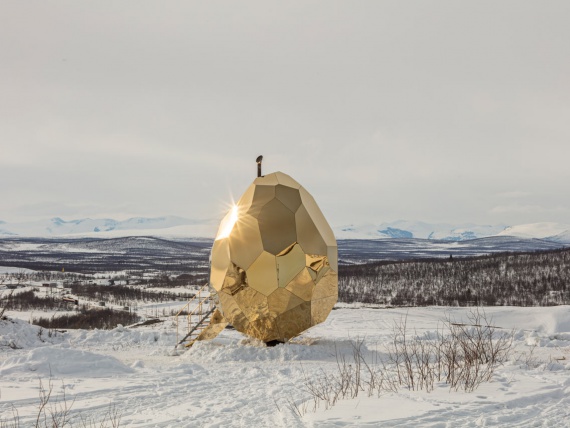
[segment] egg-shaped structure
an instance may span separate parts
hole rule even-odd
[[[218,308],[226,321],[239,331],[267,342],[277,341],[284,342],[326,319],[338,298],[338,266],[337,245],[333,232],[312,196],[296,181],[284,173],[277,172],[256,178],[222,222],[212,249],[210,284],[217,292]]]

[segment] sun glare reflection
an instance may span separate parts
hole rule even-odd
[[[233,205],[229,212],[226,215],[222,221],[217,235],[216,240],[227,238],[230,234],[234,226],[238,219],[238,205]]]

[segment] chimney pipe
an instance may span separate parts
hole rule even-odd
[[[257,177],[261,177],[262,176],[261,171],[261,165],[263,158],[263,156],[261,155],[259,156],[258,156],[256,160],[257,166]]]

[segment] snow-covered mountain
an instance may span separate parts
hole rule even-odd
[[[121,221],[110,219],[90,219],[64,220],[58,217],[30,222],[12,223],[0,221],[0,237],[57,237],[61,236],[76,237],[101,237],[110,238],[130,236],[141,236],[214,238],[220,219],[195,220],[173,216],[165,216],[152,218],[136,217]],[[570,225],[558,223],[537,223],[509,226],[503,225],[449,224],[399,220],[399,221],[371,224],[347,225],[333,228],[337,239],[404,239],[408,238],[453,241],[460,241],[497,236],[511,236],[528,239],[542,239],[570,245]]]
[[[28,222],[14,223],[0,222],[0,236],[9,237],[51,237],[58,236],[105,237],[109,238],[114,237],[150,235],[171,236],[210,237],[214,236],[217,225],[215,221],[209,220],[194,220],[173,216],[151,218],[137,217],[121,221],[112,219],[87,219],[66,220],[56,217],[46,220],[40,220]]]
[[[524,238],[535,238],[564,243],[570,243],[570,225],[550,222],[525,224],[508,227],[498,235],[503,235],[514,236]]]
[[[506,227],[505,225],[491,226],[484,226],[472,224],[453,225],[449,224],[431,224],[423,222],[401,221],[382,223],[378,225],[369,224],[365,225],[351,225],[335,228],[335,234],[338,239],[373,239],[406,238],[432,239],[452,241],[461,241],[486,237],[494,236],[502,232]]]
[[[570,244],[570,225],[558,223],[535,223],[510,226],[500,225],[495,226],[487,225],[463,224],[459,225],[443,224],[433,224],[422,222],[402,221],[388,222],[390,223],[355,225],[351,225],[335,228],[336,239],[375,239],[408,238],[453,241],[460,241],[497,236],[511,236],[528,239],[541,239],[561,243]]]

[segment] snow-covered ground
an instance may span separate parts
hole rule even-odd
[[[504,426],[568,426],[570,418],[570,308],[566,306],[542,308],[485,308],[486,315],[493,325],[514,331],[514,344],[509,361],[497,371],[490,382],[469,393],[450,390],[444,383],[437,383],[433,392],[400,390],[371,397],[362,392],[356,399],[342,400],[326,411],[323,404],[314,412],[311,398],[303,388],[305,379],[318,377],[322,371],[335,373],[337,356],[352,353],[351,341],[364,340],[364,353],[381,352],[391,336],[393,323],[407,316],[407,327],[417,334],[436,331],[445,317],[466,321],[470,311],[464,308],[443,308],[439,307],[386,309],[339,305],[324,323],[311,329],[289,343],[270,348],[235,331],[226,329],[213,341],[199,343],[179,355],[173,348],[177,337],[172,319],[154,325],[136,328],[119,327],[110,331],[70,331],[53,335],[14,317],[0,322],[0,420],[12,421],[16,408],[21,426],[28,426],[37,414],[40,380],[44,388],[52,381],[52,406],[71,405],[71,416],[97,419],[110,411],[110,405],[120,413],[122,427],[219,427],[233,426],[256,427],[434,426],[441,427]]]

